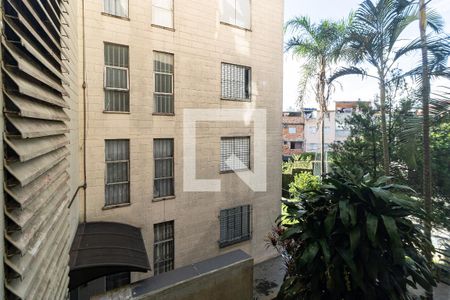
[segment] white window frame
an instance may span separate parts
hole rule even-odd
[[[221,25],[222,24],[230,25],[234,27],[250,31],[252,27],[252,0],[248,0],[249,2],[249,12],[248,27],[240,25],[240,23],[238,26],[237,9],[237,1],[240,1],[238,0],[234,0],[234,17],[232,21],[227,21],[223,18],[222,13],[224,12],[220,11],[219,13],[219,17]],[[220,1],[224,1],[223,0],[219,0],[219,5],[221,5]]]
[[[126,92],[130,90],[130,86],[129,69],[128,67],[122,67],[107,65],[105,65],[104,68],[104,88],[105,90],[118,91],[122,91]],[[108,68],[121,70],[125,70],[126,72],[127,83],[127,87],[126,88],[108,87],[106,85],[106,72]]]
[[[155,5],[153,0],[152,1],[152,21],[151,23],[152,25],[164,28],[174,29],[174,0],[171,0],[172,6],[171,4],[171,8],[169,11],[167,8],[156,5]],[[153,18],[153,9],[154,7],[168,11],[172,12],[171,13],[172,18],[171,19],[171,26],[169,27],[155,23],[154,19]]]
[[[155,186],[157,182],[158,182],[162,180],[171,179],[172,181],[172,186],[173,192],[171,195],[155,196],[154,191],[153,194],[153,199],[156,200],[162,200],[175,197],[175,140],[172,138],[155,138],[153,141],[153,145],[154,147],[156,141],[158,140],[162,141],[167,140],[171,140],[172,142],[172,151],[173,155],[172,156],[164,157],[155,157],[155,153],[153,158],[154,162],[155,169],[154,170],[154,177],[153,181]],[[172,162],[172,176],[166,177],[156,177],[156,161],[166,161],[169,160]]]
[[[153,113],[155,114],[168,115],[173,115],[175,112],[175,95],[174,91],[175,89],[174,84],[175,84],[174,80],[175,70],[175,55],[172,53],[164,52],[155,50],[154,52],[153,50],[153,65],[155,62],[155,54],[157,53],[171,56],[172,58],[172,73],[157,71],[154,70],[154,65],[153,68],[153,72],[154,76],[153,81]],[[172,112],[162,112],[156,111],[155,95],[165,95],[172,96]],[[156,75],[158,74],[165,75],[169,75],[171,79],[171,86],[172,90],[171,93],[160,92],[156,92]]]
[[[295,127],[288,127],[288,133],[291,134],[296,134],[297,132],[297,128]]]
[[[130,143],[129,139],[106,139],[105,142],[105,151],[106,149],[106,141],[121,140],[127,140],[128,142],[128,160],[121,160],[107,161],[105,158],[105,177],[104,175],[105,187],[110,186],[122,184],[128,184],[128,202],[123,202],[116,204],[107,204],[106,193],[105,191],[105,207],[111,206],[115,206],[124,204],[128,204],[131,202],[130,195],[130,176],[131,178],[130,170],[131,172],[130,165],[131,156],[130,149]],[[128,180],[127,181],[115,182],[108,182],[108,165],[111,164],[117,164],[120,163],[126,163],[127,165],[127,175]]]
[[[126,1],[127,3],[127,14],[123,16],[121,15],[116,14],[109,12],[106,11],[105,2],[107,1],[103,0],[103,13],[109,15],[109,16],[113,16],[121,18],[129,18],[129,9],[130,5],[129,4],[129,0],[115,0],[113,1],[116,5],[116,3],[122,1]],[[116,10],[117,12],[117,9]]]

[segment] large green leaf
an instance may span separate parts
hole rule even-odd
[[[330,249],[326,240],[324,239],[320,239],[319,242],[320,246],[322,250],[323,255],[326,263],[328,264],[330,261],[331,256]]]
[[[350,241],[351,250],[353,253],[358,245],[359,245],[361,232],[360,233],[360,229],[357,227],[356,227],[351,230],[349,235]]]
[[[376,243],[376,239],[375,239],[377,231],[378,225],[378,217],[377,217],[370,213],[368,213],[367,217],[366,226],[368,239],[374,244]]]
[[[401,244],[397,226],[395,221],[392,217],[384,215],[381,216],[383,220],[384,226],[388,234],[393,245],[398,246]]]
[[[349,204],[348,200],[343,200],[339,201],[339,207],[340,219],[341,221],[346,227],[349,226],[350,220]]]
[[[314,259],[316,256],[319,250],[319,246],[317,242],[312,242],[307,245],[299,261],[299,265],[304,265],[311,264]]]
[[[335,222],[337,210],[335,208],[330,211],[324,221],[324,224],[325,234],[328,235],[331,233],[335,224]]]
[[[356,267],[355,263],[353,259],[352,253],[350,253],[349,249],[347,249],[337,248],[336,250],[343,259],[352,272],[356,273]]]
[[[296,226],[296,224],[291,227],[287,228],[281,236],[280,238],[283,240],[291,238],[295,235],[300,233],[302,232],[302,228],[300,226]]]

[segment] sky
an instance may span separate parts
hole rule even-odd
[[[285,21],[297,16],[301,16],[305,15],[309,16],[312,22],[319,22],[324,19],[339,20],[347,17],[352,10],[357,10],[359,3],[363,0],[284,0],[285,6]],[[372,79],[367,79],[361,80],[361,77],[351,76],[339,80],[340,85],[336,89],[330,100],[345,100],[356,101],[359,99],[372,101],[377,93],[378,89],[377,83]],[[301,60],[295,58],[289,53],[285,53],[284,55],[283,110],[289,110],[296,109],[296,100],[298,97],[298,83],[301,77]],[[445,32],[450,33],[450,0],[431,0],[429,6],[439,12],[445,21]],[[417,26],[412,25],[406,33],[404,37],[406,39],[418,36],[418,23]],[[316,106],[314,100],[306,100],[305,107],[312,107]],[[410,63],[415,63],[419,58],[409,57]]]

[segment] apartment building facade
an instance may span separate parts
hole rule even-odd
[[[294,155],[302,154],[305,150],[304,139],[304,134],[305,122],[304,115],[299,111],[292,112],[283,112],[283,116],[282,121],[283,127],[282,131],[283,139],[283,160],[287,160]]]
[[[78,91],[85,96],[85,108],[80,102],[79,113],[80,122],[86,122],[86,200],[80,206],[80,222],[118,222],[140,228],[151,268],[148,273],[126,272],[99,279],[96,284],[105,290],[180,267],[236,249],[242,249],[260,263],[276,254],[266,245],[266,237],[279,213],[281,174],[269,170],[279,170],[280,162],[282,87],[282,50],[283,6],[282,1],[218,0],[179,1],[175,0],[104,0],[84,2],[84,7],[79,3],[79,36],[79,54],[83,53],[79,81],[83,83]],[[265,192],[255,192],[239,178],[227,161],[232,154],[238,157],[246,168],[251,170],[256,159],[254,145],[255,133],[254,122],[249,121],[254,108],[265,110],[267,121],[267,187]],[[240,120],[198,122],[196,128],[196,140],[184,140],[184,112],[188,109],[241,109]],[[183,143],[196,143],[196,178],[201,179],[220,179],[222,188],[217,192],[186,192],[183,175],[183,165],[193,156],[183,151]]]
[[[336,142],[344,142],[350,135],[350,130],[348,126],[345,122],[346,119],[351,116],[353,112],[358,112],[360,104],[370,105],[371,101],[335,101],[332,108],[325,114],[324,123],[325,145],[325,151],[331,151],[330,145]],[[319,153],[321,150],[321,126],[319,118],[321,112],[313,108],[305,108],[304,111],[304,134],[305,138],[306,152],[314,152]]]

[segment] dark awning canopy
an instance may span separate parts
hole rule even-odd
[[[72,289],[93,280],[106,275],[122,272],[147,272],[150,268],[147,254],[140,229],[126,224],[107,222],[93,222],[79,224],[70,252],[70,281],[69,288]]]

